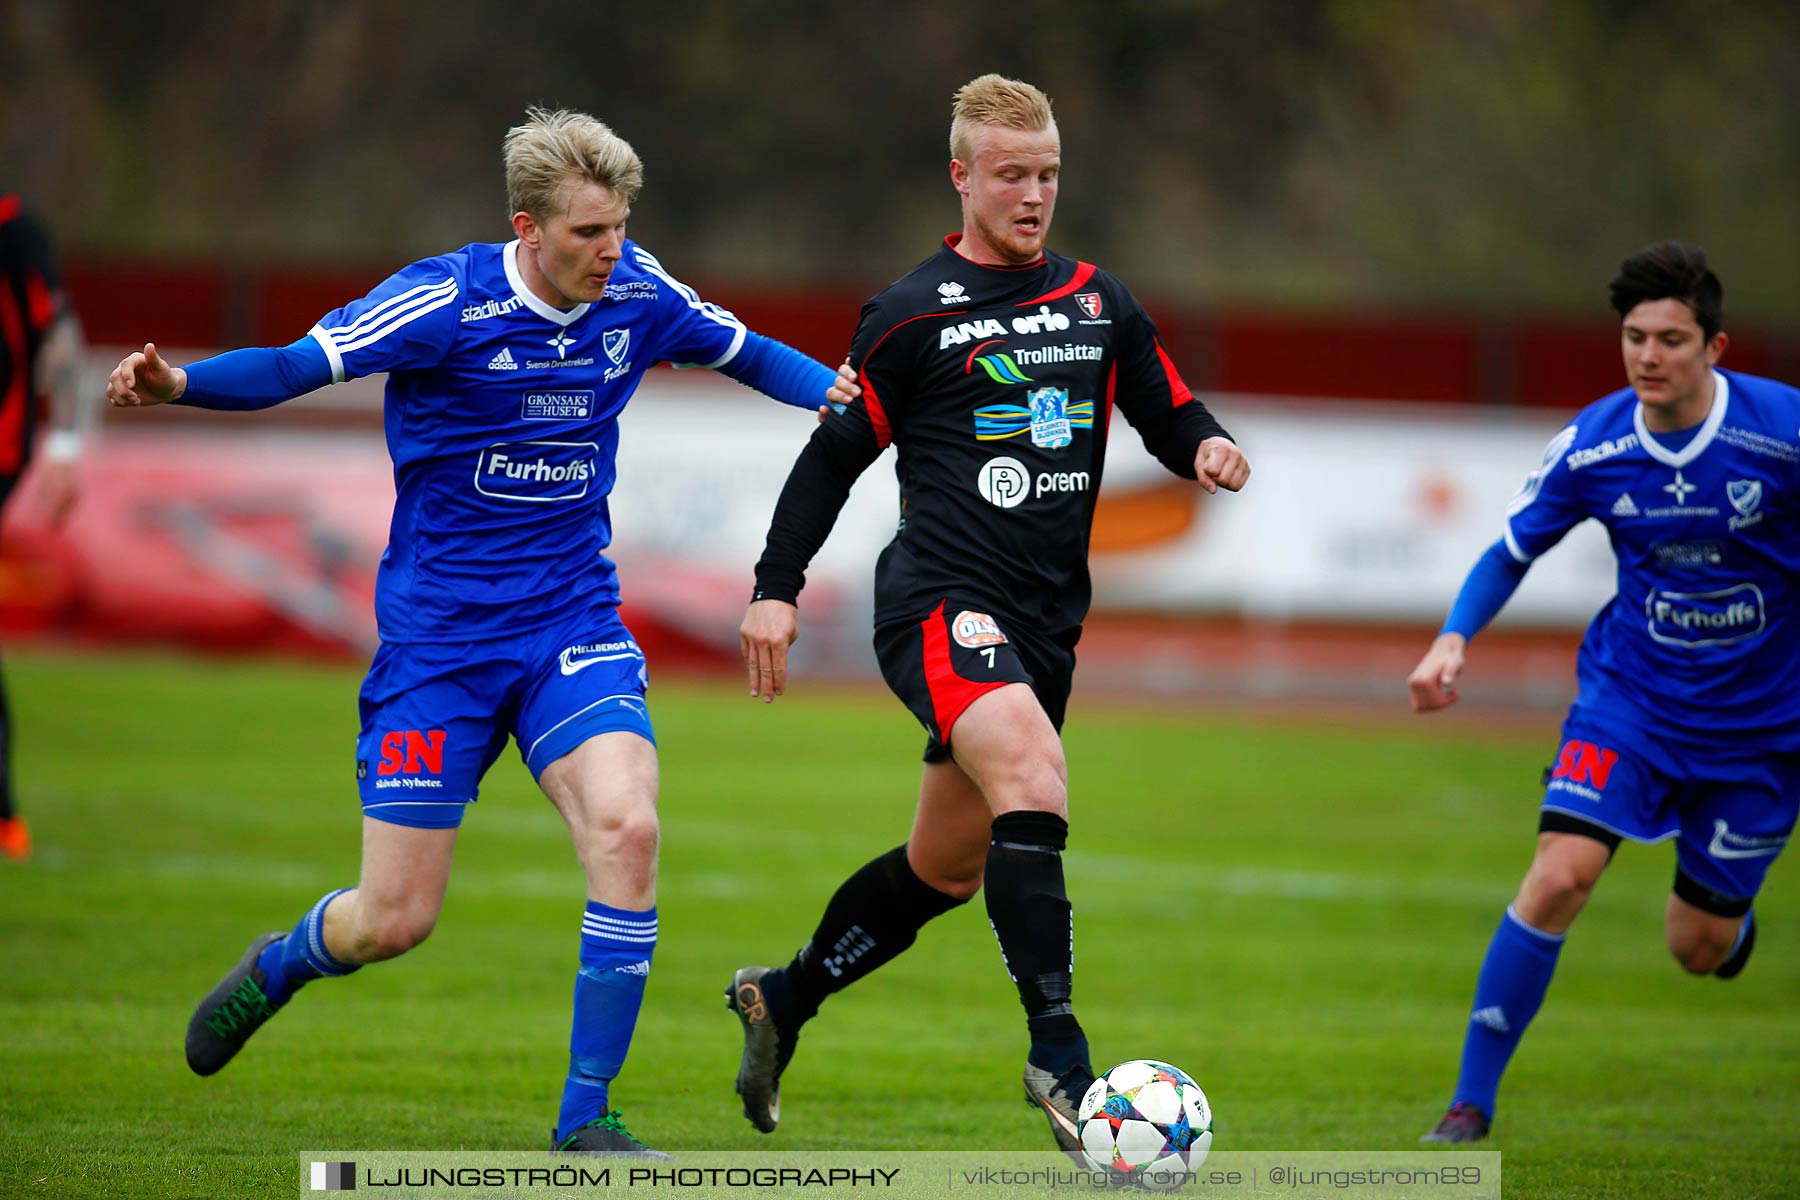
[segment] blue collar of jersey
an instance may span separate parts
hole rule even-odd
[[[1724,419],[1729,401],[1729,383],[1723,374],[1713,369],[1712,374],[1715,386],[1713,402],[1707,417],[1693,438],[1680,451],[1672,451],[1661,445],[1647,427],[1641,402],[1635,405],[1633,415],[1634,428],[1640,443],[1652,459],[1674,469],[1686,466],[1701,454],[1711,442]]]
[[[592,305],[584,302],[569,310],[561,310],[547,303],[533,293],[523,279],[517,264],[517,256],[521,243],[517,238],[503,247],[501,251],[506,278],[516,296],[533,312],[556,324],[566,327],[582,317]]]

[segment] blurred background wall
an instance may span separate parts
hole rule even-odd
[[[1055,99],[1066,162],[1052,246],[1118,273],[1149,303],[1182,369],[1251,452],[1258,476],[1244,496],[1207,502],[1154,476],[1128,436],[1102,506],[1087,676],[1170,688],[1338,696],[1390,695],[1543,442],[1573,410],[1623,383],[1604,286],[1622,256],[1661,237],[1704,243],[1726,283],[1731,367],[1800,380],[1800,7],[1690,0],[1260,0],[1256,3],[1040,0],[1030,5],[677,1],[662,4],[197,2],[181,5],[0,1],[0,178],[50,217],[93,350],[93,389],[122,350],[151,337],[190,356],[223,346],[285,342],[404,262],[470,241],[508,238],[498,142],[528,103],[578,107],[608,119],[644,156],[648,179],[631,230],[677,274],[757,327],[833,362],[845,351],[862,298],[924,257],[959,221],[945,173],[949,94],[991,69],[1036,81]],[[367,653],[367,590],[392,494],[378,437],[378,380],[235,420],[175,412],[112,414],[88,467],[89,499],[71,527],[52,535],[21,505],[0,560],[0,628],[68,637],[137,636],[217,647]],[[737,613],[775,489],[808,429],[729,385],[659,371],[628,417],[617,522],[627,601],[672,661],[729,662]],[[1577,540],[1535,573],[1498,638],[1518,637],[1502,696],[1553,703],[1568,689],[1566,647],[1611,586],[1604,541]],[[861,670],[872,552],[892,532],[892,476],[879,464],[866,478],[817,576],[817,670]],[[693,412],[707,412],[708,441],[692,443]]]

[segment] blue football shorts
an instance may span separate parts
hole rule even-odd
[[[460,643],[384,643],[378,649],[360,693],[361,729],[357,744],[357,775],[364,814],[381,821],[423,828],[452,828],[460,825],[465,807],[477,800],[479,783],[512,736],[534,780],[550,764],[597,734],[626,730],[655,743],[645,700],[648,676],[644,655],[615,608],[608,606],[545,628],[506,638]]]
[[[1784,848],[1800,814],[1800,755],[1722,741],[1701,745],[1652,736],[1627,723],[1576,708],[1564,723],[1560,751],[1547,773],[1543,810],[1566,815],[1631,840],[1645,843],[1677,839],[1678,871],[1714,895],[1749,900],[1756,895],[1771,865]]]

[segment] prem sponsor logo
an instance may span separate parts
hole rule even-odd
[[[566,331],[559,331],[545,343],[556,349],[559,361],[566,359],[566,351],[569,346],[575,343],[575,339]]]
[[[634,640],[615,641],[577,645],[565,648],[559,656],[560,672],[566,677],[598,663],[642,658],[642,652]]]
[[[951,630],[954,640],[963,647],[975,649],[1006,643],[1008,639],[990,615],[965,609],[958,613],[951,622]]]
[[[1766,626],[1766,614],[1763,594],[1757,584],[1743,583],[1729,588],[1699,593],[1667,592],[1654,588],[1646,598],[1648,630],[1653,639],[1664,644],[1694,646],[1731,644],[1760,634]]]
[[[526,393],[523,398],[521,419],[531,421],[570,420],[584,420],[592,415],[594,391],[549,391]]]
[[[496,498],[532,503],[573,501],[585,496],[596,474],[597,444],[541,441],[496,444],[485,449],[478,459],[474,482],[478,492]]]
[[[995,506],[1010,509],[1018,506],[1033,495],[1040,498],[1048,494],[1085,493],[1091,485],[1091,475],[1085,471],[1063,472],[1040,472],[1035,477],[1019,460],[1009,457],[992,458],[978,473],[978,487],[983,498]]]
[[[984,464],[978,475],[978,488],[983,498],[991,504],[1004,509],[1014,508],[1023,503],[1030,492],[1031,476],[1024,464],[1012,457],[997,457]]]

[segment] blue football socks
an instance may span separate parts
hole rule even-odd
[[[1529,925],[1509,906],[1492,940],[1480,972],[1463,1053],[1455,1101],[1473,1105],[1492,1118],[1500,1079],[1523,1033],[1543,1003],[1565,935],[1547,933]]]
[[[272,1006],[280,1007],[301,986],[315,978],[344,976],[359,969],[361,965],[339,962],[326,948],[323,930],[324,911],[331,901],[352,889],[340,888],[327,894],[306,912],[293,931],[284,938],[269,945],[260,955],[257,965],[266,975],[264,991]]]
[[[583,918],[579,971],[575,986],[569,1074],[564,1087],[556,1134],[559,1140],[608,1112],[608,1087],[624,1063],[644,994],[657,937],[656,908],[641,911],[622,910],[589,900]]]

